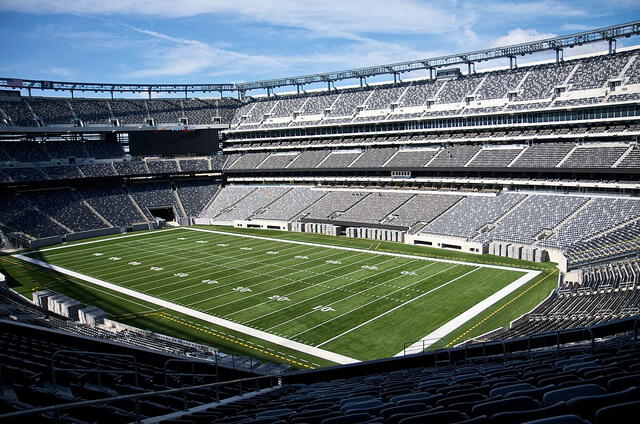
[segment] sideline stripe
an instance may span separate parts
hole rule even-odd
[[[171,309],[177,312],[208,322],[218,325],[292,349],[334,362],[340,364],[346,364],[359,362],[358,360],[342,355],[321,349],[258,330],[227,320],[220,318],[183,306],[123,287],[74,271],[23,255],[19,254],[13,256],[24,261],[32,263],[94,284],[165,308]]]
[[[558,270],[556,269],[550,273],[530,286],[518,295],[514,297],[481,320],[479,321],[473,326],[457,337],[446,345],[447,348],[454,346],[454,344],[464,337],[476,328],[481,325],[502,310],[534,288],[544,281],[558,272]]]
[[[367,253],[377,255],[382,255],[399,257],[417,260],[423,260],[464,265],[475,267],[495,269],[522,272],[529,272],[530,269],[487,264],[443,259],[397,253],[393,253],[380,250],[363,249],[329,245],[324,244],[289,240],[235,233],[188,227],[180,227],[186,230],[195,231],[225,235],[232,235],[238,237],[267,240],[275,242],[313,246],[348,251]]]
[[[426,348],[432,345],[448,334],[455,330],[510,294],[524,285],[539,275],[542,271],[531,271],[512,283],[491,295],[435,330],[425,336],[394,356],[397,357],[405,355],[406,350],[412,351],[418,348]]]

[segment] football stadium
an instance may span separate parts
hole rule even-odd
[[[640,20],[522,43],[339,71],[230,83],[98,83],[52,79],[0,78],[0,423],[318,423],[630,423],[640,410],[640,47],[625,42],[640,34]]]

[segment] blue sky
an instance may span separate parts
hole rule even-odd
[[[157,0],[0,0],[0,37],[3,47],[0,77],[100,82],[161,83],[207,83],[248,81],[343,69],[415,59],[510,44],[559,35],[640,19],[640,0],[525,1],[473,0],[422,1],[418,0],[185,0],[179,1]],[[583,53],[604,47],[585,46],[566,53]],[[639,43],[638,37],[620,41],[625,46]]]

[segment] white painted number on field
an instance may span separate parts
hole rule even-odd
[[[266,254],[275,255],[279,254],[279,252],[277,251],[267,251]]]
[[[247,250],[252,250],[252,248],[250,247],[241,247],[240,250],[245,250],[249,251]]]
[[[227,247],[228,245],[229,244],[224,244],[221,243],[217,244],[217,246],[222,247]]]
[[[120,257],[112,256],[113,257],[109,257],[108,259],[114,261],[122,260],[121,259]]]
[[[247,287],[238,286],[238,287],[231,289],[234,291],[243,293],[246,292],[250,292],[253,291],[249,288]]]
[[[308,256],[298,255],[294,257],[297,259],[309,259]]]
[[[335,311],[335,309],[329,306],[317,305],[319,306],[314,307],[313,310],[318,311],[324,312],[328,312]]]
[[[417,275],[416,272],[412,271],[403,271],[402,270],[401,275]]]
[[[201,283],[210,284],[217,284],[220,282],[216,280],[206,279],[205,279],[201,281],[203,282]]]
[[[92,256],[99,257],[99,256],[103,256],[103,253],[95,252],[97,253],[93,253]]]
[[[151,268],[150,266],[150,270],[155,271],[160,271],[164,269],[161,267],[152,266]]]
[[[195,242],[197,243],[201,243],[199,244],[208,243],[208,241],[203,240],[199,240],[197,241]]]
[[[141,262],[135,261],[131,261],[127,263],[130,265],[136,266],[141,264]]]
[[[363,265],[361,268],[363,269],[372,270],[378,270],[378,267],[376,266]]]
[[[175,273],[174,276],[182,278],[182,277],[186,277],[190,274],[186,273]]]
[[[273,300],[280,302],[286,301],[290,301],[289,297],[277,295],[273,295],[273,296],[268,297],[268,299]]]
[[[335,264],[341,264],[341,261],[337,260],[327,260],[326,263]]]

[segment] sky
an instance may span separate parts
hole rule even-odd
[[[563,35],[640,19],[640,0],[509,1],[505,0],[238,0],[0,0],[0,40],[3,47],[0,62],[0,77],[90,82],[145,83],[220,83],[250,81],[300,75],[433,57]],[[566,52],[565,56],[605,49],[606,45],[587,45]],[[640,44],[640,36],[619,41],[618,47]],[[506,65],[506,61],[481,66],[497,67]],[[525,60],[539,60],[545,57],[532,57]]]

